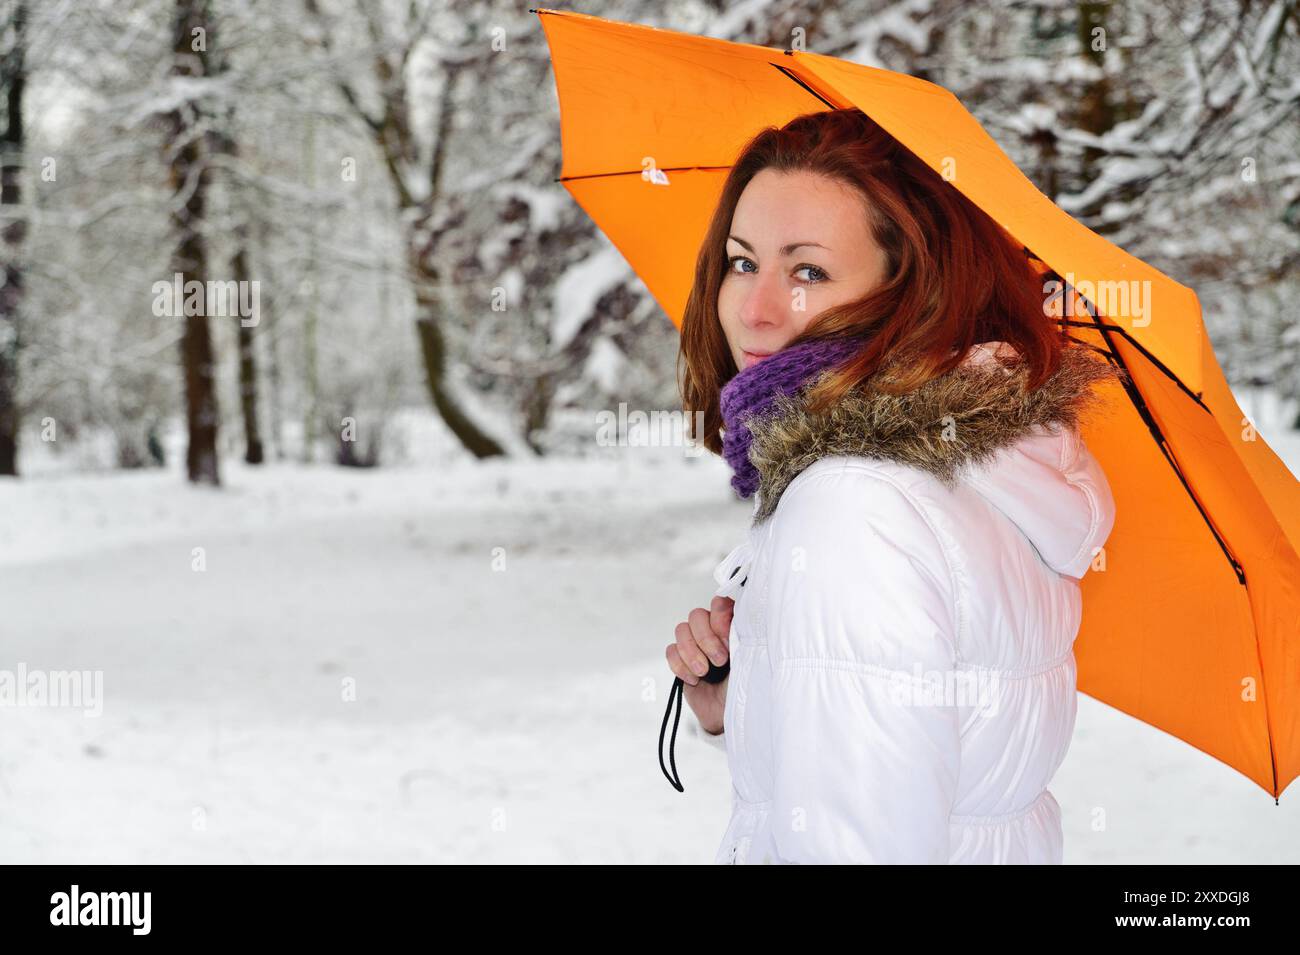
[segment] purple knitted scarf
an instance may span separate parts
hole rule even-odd
[[[825,370],[850,358],[860,350],[866,339],[858,337],[815,340],[788,347],[737,373],[720,391],[720,408],[723,419],[723,456],[734,472],[731,483],[740,497],[749,499],[758,488],[760,475],[748,457],[752,437],[747,421],[771,410],[778,394],[792,396]]]

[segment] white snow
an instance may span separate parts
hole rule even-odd
[[[627,362],[626,358],[615,343],[607,338],[599,338],[594,341],[585,366],[585,376],[596,383],[608,393],[617,394],[620,380],[625,373]]]
[[[728,818],[729,783],[724,754],[698,737],[685,707],[675,755],[686,793],[674,791],[660,772],[655,748],[671,678],[662,655],[676,623],[713,594],[712,570],[747,527],[752,504],[732,499],[725,466],[710,454],[691,458],[681,448],[625,447],[589,460],[517,459],[365,470],[275,464],[254,470],[227,460],[222,490],[190,488],[177,470],[55,475],[0,481],[0,551],[5,628],[0,668],[97,669],[104,673],[103,715],[92,718],[73,708],[5,707],[0,746],[0,860],[12,863],[241,862],[710,862]],[[1181,742],[1082,695],[1073,745],[1051,789],[1063,808],[1067,862],[1300,862],[1297,792],[1284,793],[1280,807],[1252,781]],[[1269,438],[1297,466],[1300,440]],[[344,680],[355,680],[356,701],[342,700]],[[192,570],[195,547],[202,547],[207,570]]]
[[[605,240],[600,250],[566,269],[554,286],[552,301],[551,347],[554,353],[563,351],[589,317],[602,296],[627,281],[631,271],[626,260],[616,247]]]

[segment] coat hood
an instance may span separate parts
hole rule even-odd
[[[1125,373],[1083,345],[1066,345],[1057,371],[1034,392],[1024,390],[1027,371],[1012,344],[994,341],[975,344],[958,366],[903,395],[889,395],[871,388],[874,376],[823,414],[812,414],[795,398],[779,396],[771,412],[748,423],[754,437],[749,456],[761,475],[753,523],[768,519],[789,482],[818,459],[836,454],[884,458],[927,471],[949,487],[966,482],[1018,526],[1053,570],[1081,578],[1092,558],[1093,547],[1105,542],[1114,520],[1113,503],[1102,471],[1077,435],[1081,417],[1101,403],[1092,387],[1101,380],[1125,378]]]

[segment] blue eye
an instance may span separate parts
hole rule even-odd
[[[807,265],[801,265],[795,271],[796,273],[806,270],[815,274],[806,279],[799,280],[809,284],[818,284],[830,277],[821,269],[815,266]],[[753,261],[744,256],[731,256],[727,262],[728,273],[738,272],[735,268],[736,263],[743,262],[753,265]],[[741,269],[738,274],[752,274],[752,270]]]

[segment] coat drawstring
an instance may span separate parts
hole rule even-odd
[[[675,765],[675,741],[681,714],[682,701],[684,694],[684,680],[680,677],[676,677],[670,691],[668,703],[661,726],[658,747],[658,753],[661,770],[672,786],[679,792],[685,792]],[[730,658],[720,667],[709,661],[709,671],[700,679],[713,685],[720,682],[729,674]],[[673,712],[675,703],[676,709],[668,750],[669,762],[672,768],[672,776],[665,767],[663,755],[663,742],[668,722],[669,714]],[[734,577],[741,568],[739,564],[732,572],[729,579]],[[742,579],[740,586],[744,587],[748,577]]]

